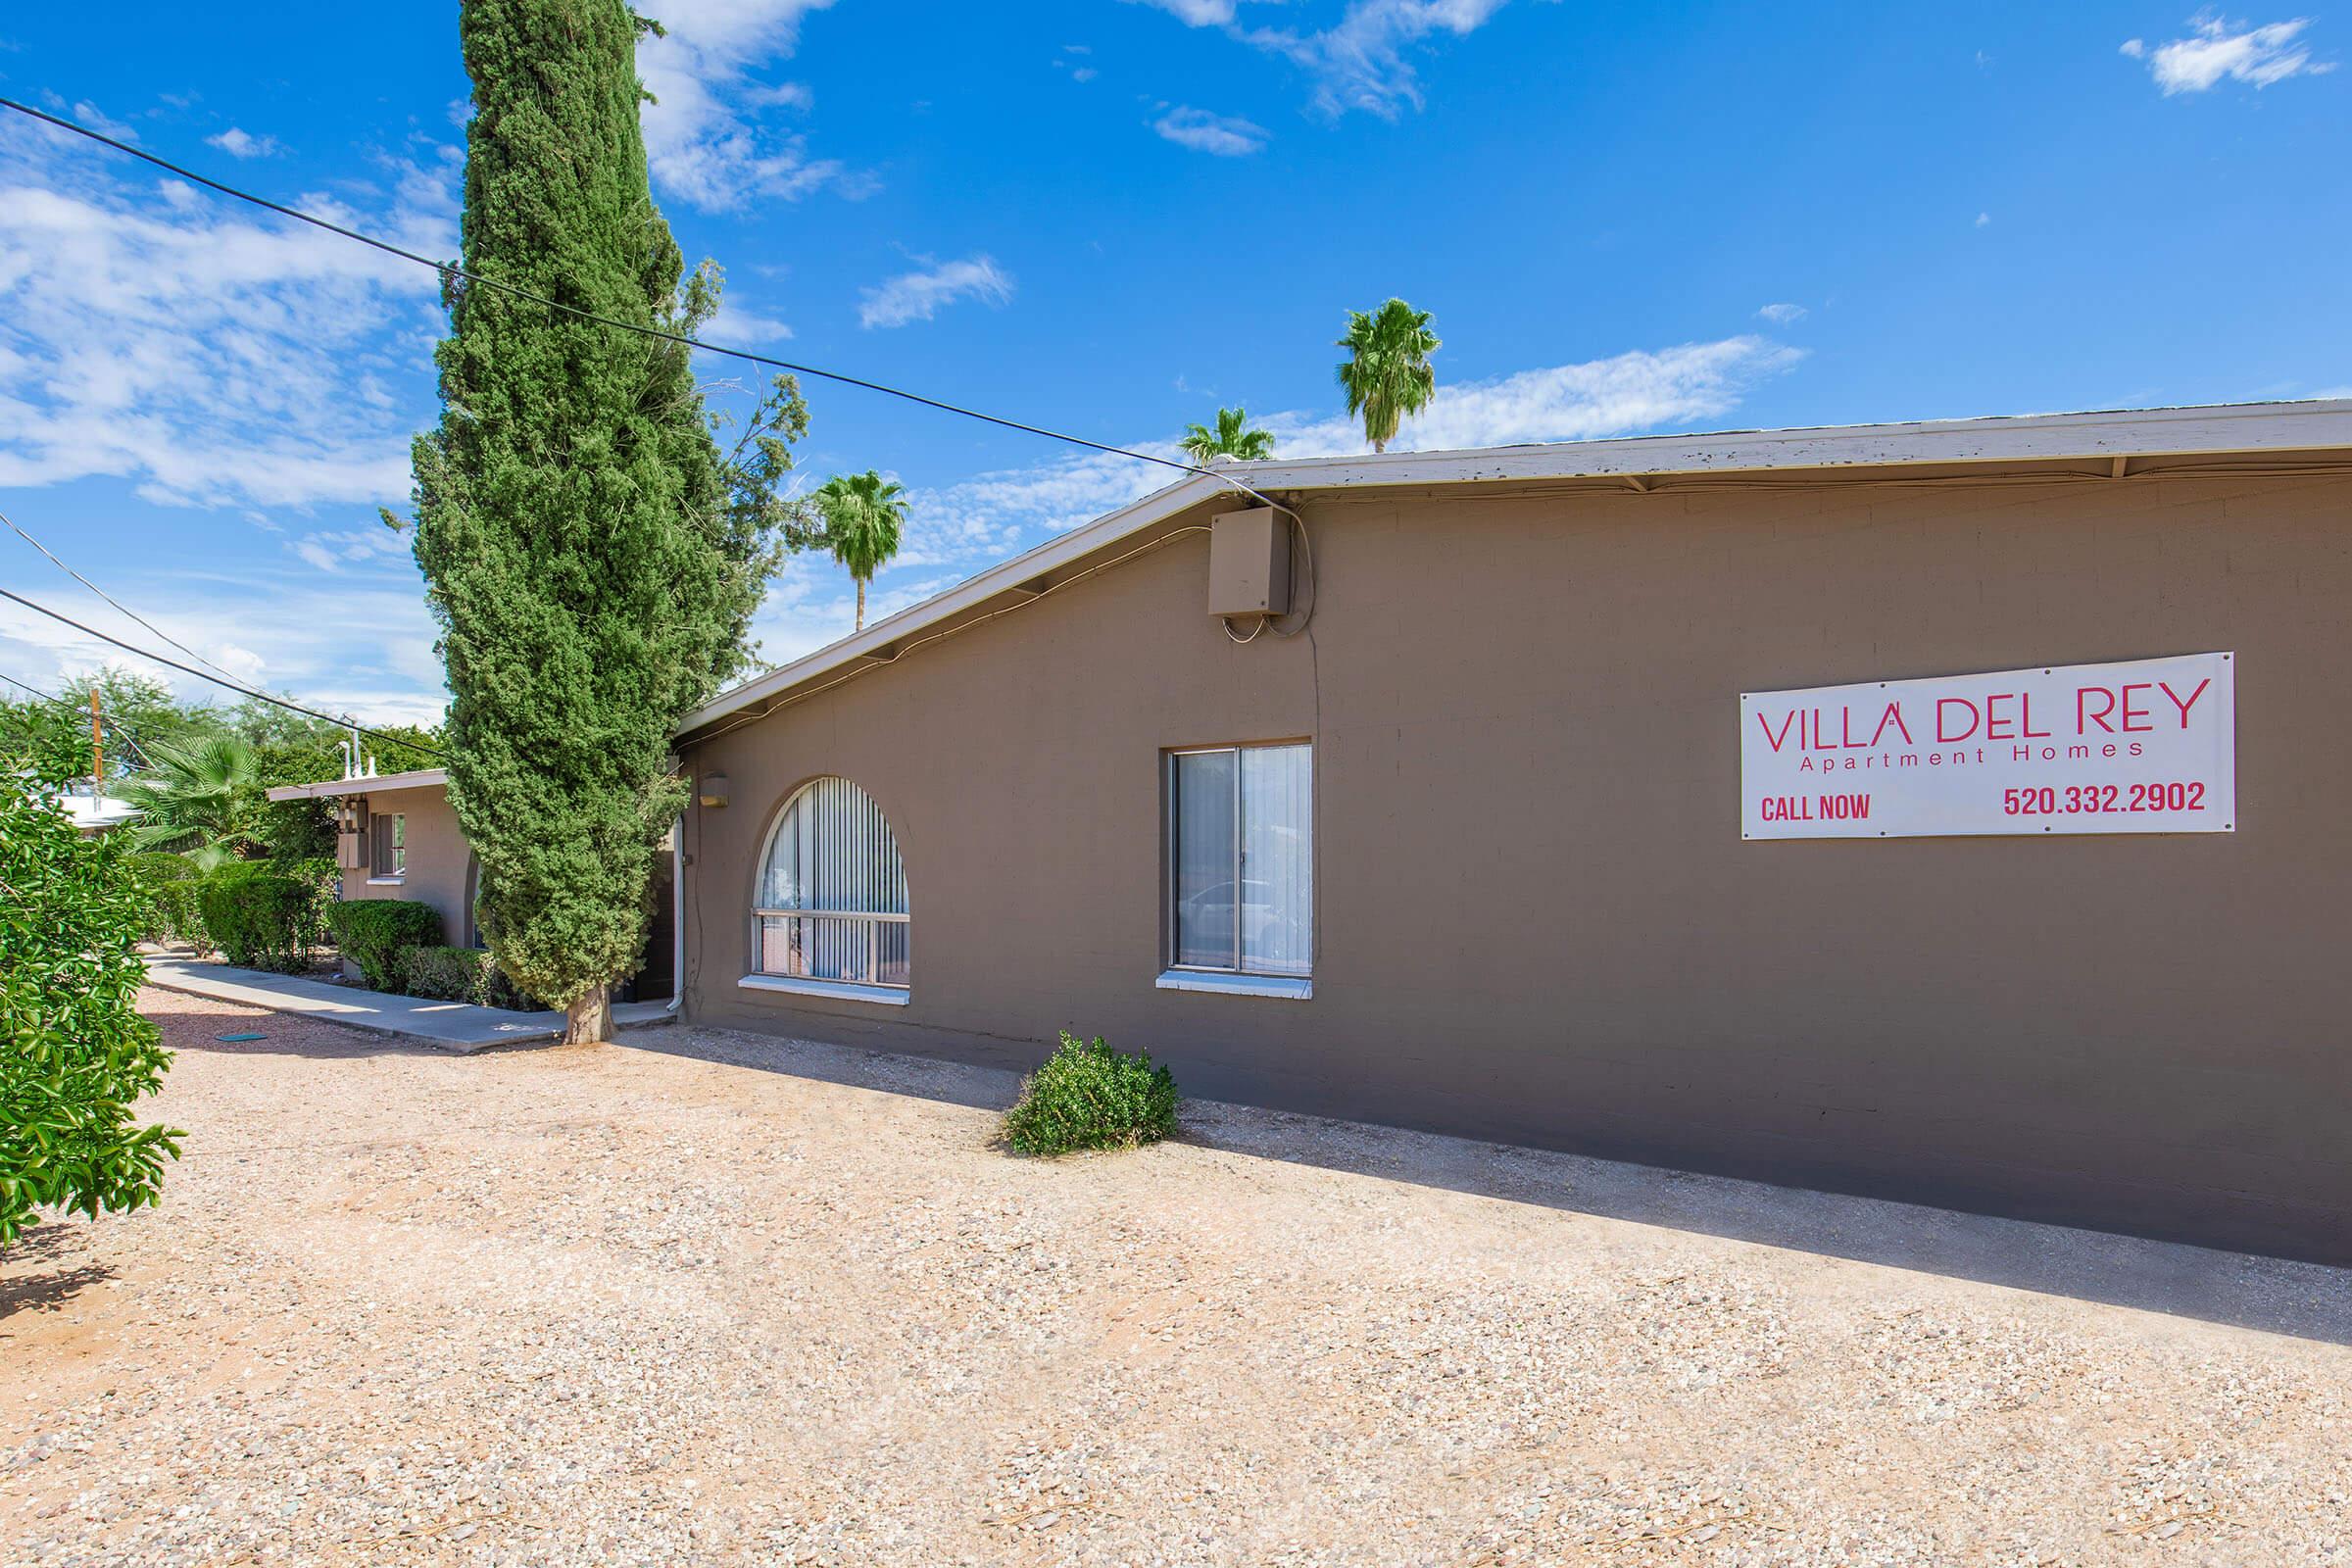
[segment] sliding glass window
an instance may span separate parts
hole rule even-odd
[[[1308,977],[1313,956],[1312,747],[1306,743],[1186,749],[1168,757],[1169,962],[1176,969],[1285,977]]]

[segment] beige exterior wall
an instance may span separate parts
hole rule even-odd
[[[2347,1144],[2352,737],[2352,481],[2337,477],[1915,486],[1868,482],[1636,493],[1370,493],[1307,506],[1320,580],[1311,639],[1233,645],[1205,612],[1207,536],[1199,533],[691,750],[693,767],[730,775],[733,803],[688,815],[689,1015],[708,1021],[1028,1066],[1062,1025],[1167,1058],[1188,1093],[1811,1185],[2352,1262],[2352,1144]],[[2228,836],[1746,843],[1740,838],[1738,698],[1748,691],[2218,650],[2237,652],[2239,831]],[[1311,1002],[1162,992],[1162,750],[1286,736],[1316,742],[1318,950]],[[754,863],[774,811],[801,781],[833,772],[868,789],[902,840],[913,912],[911,1003],[897,1008],[745,992]]]
[[[468,940],[467,874],[470,853],[443,785],[433,785],[370,792],[365,797],[369,812],[405,814],[406,871],[400,880],[373,879],[366,866],[342,872],[343,897],[347,900],[379,899],[406,900],[429,905],[441,914],[444,944],[465,946]],[[361,856],[366,859],[369,845],[364,835]]]

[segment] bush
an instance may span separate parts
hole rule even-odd
[[[302,879],[287,875],[265,862],[238,861],[220,867],[202,880],[198,897],[204,927],[229,962],[246,967],[292,973],[308,967],[319,934],[317,888]]]
[[[463,1002],[511,1010],[538,1010],[538,1004],[514,987],[487,951],[441,946],[405,948],[399,956],[399,971],[407,992],[412,996]]]
[[[135,1127],[129,1106],[160,1088],[171,1059],[152,1025],[134,1009],[144,971],[135,947],[153,913],[149,884],[133,870],[121,839],[82,840],[59,810],[13,790],[0,792],[0,1248],[48,1207],[95,1216],[156,1202],[165,1159],[178,1157],[179,1131],[160,1126]]]
[[[1019,1099],[1004,1116],[1004,1133],[1007,1144],[1024,1154],[1053,1155],[1085,1149],[1130,1148],[1171,1136],[1176,1131],[1178,1095],[1168,1068],[1153,1065],[1148,1055],[1114,1052],[1099,1037],[1089,1044],[1063,1030],[1057,1050],[1023,1083]]]
[[[403,949],[439,946],[442,936],[440,916],[430,906],[411,901],[385,900],[357,900],[327,905],[324,919],[344,957],[359,966],[370,989],[398,993],[404,985],[399,966]]]
[[[213,951],[214,945],[204,924],[200,906],[201,874],[190,859],[172,853],[142,853],[126,858],[150,899],[150,914],[143,933],[148,941],[190,945],[200,956]]]

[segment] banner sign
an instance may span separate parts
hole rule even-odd
[[[2230,832],[2235,828],[2233,657],[2218,654],[1743,695],[1740,701],[1742,835],[1750,839],[1999,835]]]

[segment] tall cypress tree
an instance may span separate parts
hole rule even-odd
[[[745,631],[774,558],[775,507],[743,504],[711,434],[684,349],[451,278],[445,295],[453,328],[436,353],[444,415],[415,445],[416,555],[427,580],[453,698],[447,728],[451,801],[481,865],[481,924],[497,961],[523,988],[567,1009],[569,1041],[602,1040],[610,1030],[610,987],[635,970],[649,924],[648,891],[658,843],[686,797],[667,760],[672,725],[739,667]],[[466,270],[619,321],[688,329],[714,306],[716,280],[708,268],[680,295],[681,254],[650,195],[633,53],[640,23],[622,0],[464,0],[459,28],[474,98],[467,137],[462,264]],[[806,420],[794,390],[780,382],[792,418]]]

